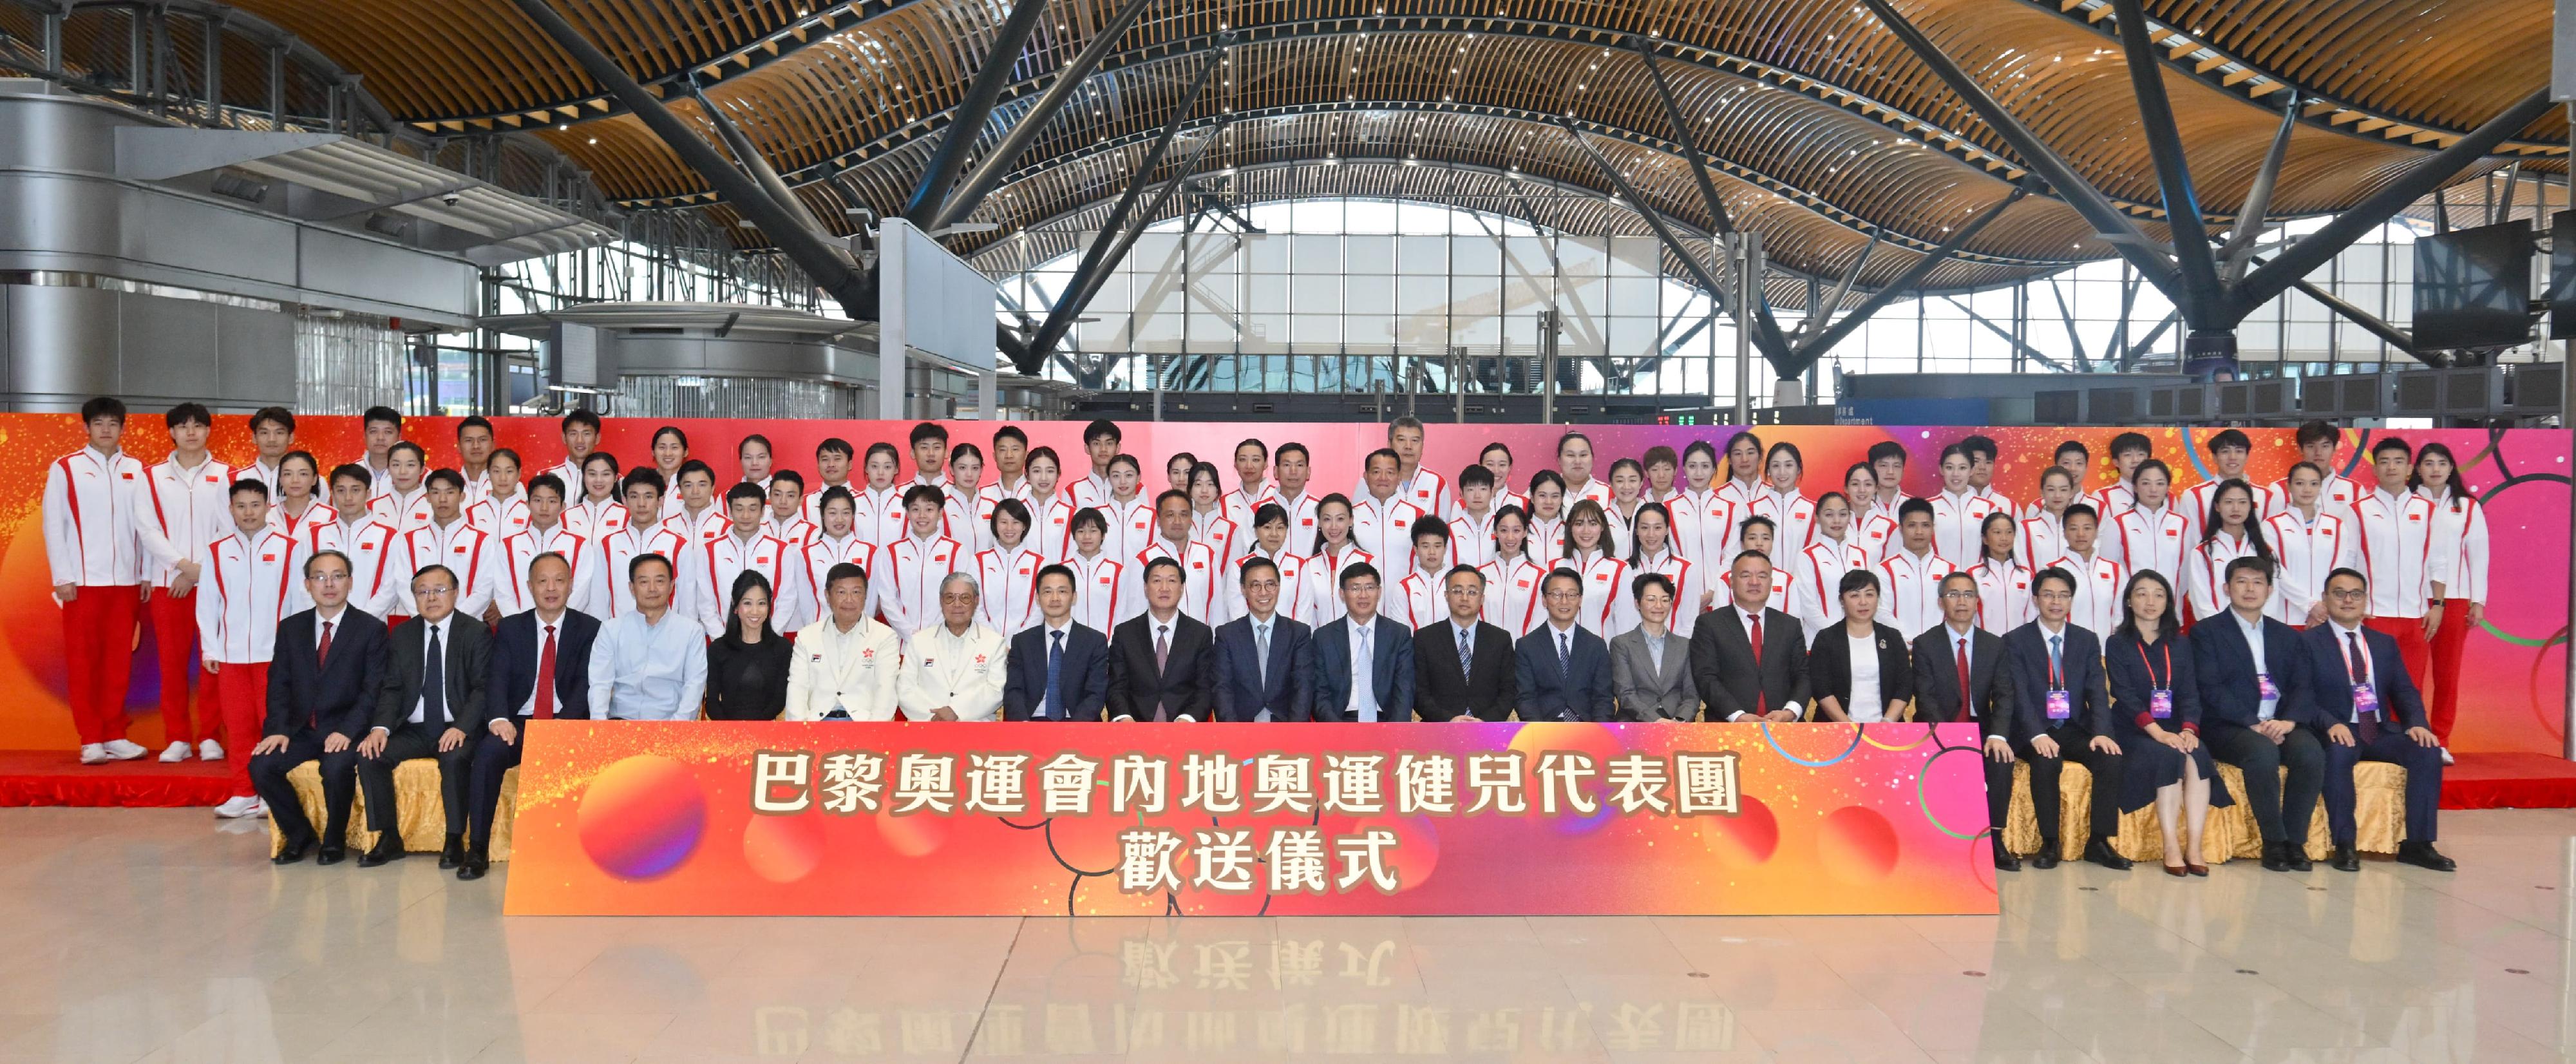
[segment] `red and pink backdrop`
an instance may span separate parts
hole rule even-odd
[[[2569,626],[2569,431],[2532,429],[2406,431],[2409,443],[2443,442],[2461,458],[2463,482],[2483,497],[2492,526],[2492,596],[2483,627],[2469,639],[2464,675],[2479,678],[2464,691],[2452,747],[2460,752],[2561,752],[2564,723],[2565,649]],[[63,693],[61,630],[48,590],[38,515],[45,463],[82,445],[83,433],[73,415],[0,413],[0,654],[0,749],[70,748],[76,741]],[[2002,444],[1996,486],[2014,499],[2030,499],[2058,441],[2083,440],[2097,458],[2087,491],[2111,481],[2106,445],[2119,428],[1810,426],[1763,430],[1765,442],[1790,441],[1803,451],[1810,495],[1838,486],[1841,472],[1882,439],[1899,441],[1911,452],[1907,489],[1918,495],[1936,490],[1936,458],[1942,446],[1981,431]],[[1246,437],[1310,448],[1316,492],[1351,491],[1365,453],[1384,444],[1384,427],[1365,423],[1123,423],[1125,450],[1145,461],[1147,488],[1160,490],[1162,461],[1183,449],[1218,465],[1232,485],[1231,452]],[[827,436],[845,439],[861,450],[880,440],[904,448],[911,422],[609,419],[600,445],[629,463],[649,460],[649,436],[662,424],[678,424],[721,477],[736,472],[735,441],[753,431],[768,436],[781,467],[812,473],[813,448]],[[1430,424],[1424,464],[1447,475],[1473,463],[1484,445],[1499,440],[1513,449],[1516,481],[1552,464],[1561,426]],[[1587,425],[1601,474],[1615,458],[1704,438],[1721,447],[1739,430],[1726,427]],[[315,416],[300,421],[297,442],[329,465],[362,455],[361,426],[354,416]],[[2203,444],[2216,429],[2141,428],[2175,472],[2177,491],[2208,477]],[[519,451],[532,469],[551,465],[563,458],[557,424],[549,418],[498,418],[498,441]],[[138,741],[158,746],[156,676],[148,654],[137,654],[128,702]],[[2254,429],[2249,474],[2260,483],[2279,478],[2298,457],[2289,429]],[[1080,475],[1082,421],[1012,422],[1064,456],[1069,476]],[[433,464],[453,464],[453,417],[409,418],[404,434],[429,449]],[[245,418],[220,417],[212,446],[218,458],[239,463],[253,454]],[[166,454],[169,441],[156,416],[135,417],[126,449],[149,463]],[[2339,471],[2369,476],[2359,459],[2380,430],[2350,430],[2338,455]],[[993,422],[947,421],[953,440],[988,445]],[[139,651],[157,637],[147,622],[135,635]]]

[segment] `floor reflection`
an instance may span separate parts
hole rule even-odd
[[[2466,870],[2448,877],[2376,861],[2359,874],[2270,875],[2242,862],[2193,881],[2075,866],[2003,877],[2001,916],[1969,918],[502,919],[498,880],[460,884],[423,859],[377,870],[267,867],[255,836],[216,832],[195,811],[3,810],[0,826],[14,859],[0,867],[0,1061],[245,1061],[1196,1060],[1369,1059],[1795,1061],[2556,1061],[2575,1046],[2576,812],[2471,813],[2446,817],[2444,843]]]

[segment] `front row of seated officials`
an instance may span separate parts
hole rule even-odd
[[[2356,871],[2353,766],[2366,759],[2407,769],[2404,862],[2447,872],[2454,863],[2433,849],[2442,763],[2421,702],[2390,636],[2366,628],[2367,578],[2340,568],[2325,581],[2325,621],[2301,630],[2264,616],[2272,564],[2252,556],[2226,566],[2229,609],[2182,632],[2171,587],[2151,570],[2127,582],[2118,625],[2106,638],[2069,621],[2077,583],[2064,569],[2040,569],[2030,585],[2037,618],[1999,636],[1980,627],[1978,581],[1958,572],[1937,585],[1942,621],[1910,642],[1878,619],[1881,586],[1870,569],[1846,572],[1838,588],[1844,619],[1805,641],[1797,620],[1770,605],[1771,563],[1749,549],[1733,558],[1726,598],[1676,633],[1673,582],[1649,572],[1626,588],[1641,623],[1607,642],[1584,624],[1586,581],[1570,568],[1540,578],[1546,621],[1518,640],[1484,619],[1485,573],[1461,564],[1441,578],[1447,617],[1414,630],[1379,612],[1380,574],[1364,561],[1337,574],[1342,616],[1314,628],[1280,613],[1281,571],[1257,555],[1239,567],[1242,616],[1213,628],[1181,611],[1188,570],[1167,557],[1146,564],[1143,612],[1105,633],[1076,622],[1077,576],[1065,565],[1045,565],[1033,578],[1039,622],[1008,637],[977,621],[981,588],[971,574],[949,574],[936,589],[941,620],[903,640],[873,612],[866,570],[843,562],[826,572],[824,617],[788,637],[771,629],[771,588],[756,570],[734,580],[727,626],[718,639],[671,608],[673,567],[657,553],[633,557],[625,573],[634,606],[603,622],[566,608],[573,572],[559,555],[539,555],[527,566],[533,607],[490,629],[455,612],[456,576],[432,564],[411,580],[418,613],[393,629],[349,605],[349,559],[323,550],[302,565],[312,607],[280,623],[266,727],[250,770],[284,837],[277,862],[341,860],[352,791],[364,786],[377,842],[361,866],[401,858],[391,769],[407,758],[437,759],[446,829],[441,864],[468,880],[484,875],[502,774],[519,762],[522,723],[542,719],[1221,721],[1471,721],[1975,722],[1983,736],[1990,823],[2004,824],[2016,762],[2028,763],[2042,846],[2029,860],[2040,869],[2059,863],[2060,766],[2081,763],[2093,778],[2084,857],[2112,869],[2131,866],[2108,846],[2123,812],[2156,807],[2168,874],[2196,876],[2207,808],[2230,799],[2213,781],[2215,760],[2240,766],[2270,870],[2306,870],[2306,831],[2320,799],[2326,805],[2335,868]],[[326,820],[317,832],[286,780],[289,769],[319,760]],[[1991,847],[1998,869],[2021,867],[1997,830]]]

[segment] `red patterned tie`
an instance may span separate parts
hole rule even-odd
[[[1975,708],[1971,699],[1969,678],[1970,670],[1966,637],[1962,636],[1958,638],[1956,656],[1956,670],[1959,678],[1960,698],[1962,709],[1962,719],[1972,721],[1976,719]]]
[[[1767,686],[1764,682],[1760,672],[1763,646],[1763,633],[1760,613],[1749,613],[1750,637],[1753,660],[1756,667],[1757,699],[1757,716],[1767,716]]]
[[[533,718],[540,720],[552,719],[555,714],[555,698],[556,642],[554,625],[547,625],[537,676]]]
[[[317,671],[326,667],[332,640],[332,632],[335,622],[329,621],[323,621],[321,636],[316,649],[317,659],[316,665]]]

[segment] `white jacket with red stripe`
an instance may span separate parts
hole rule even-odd
[[[310,606],[297,571],[303,558],[293,537],[264,527],[258,533],[228,535],[199,548],[204,575],[196,593],[196,612],[203,659],[221,664],[265,663],[271,660],[279,621],[284,615]]]
[[[140,462],[120,451],[104,455],[87,446],[48,465],[42,505],[42,525],[52,585],[131,586],[141,584],[145,570],[142,543],[136,531],[136,491],[147,474]]]

